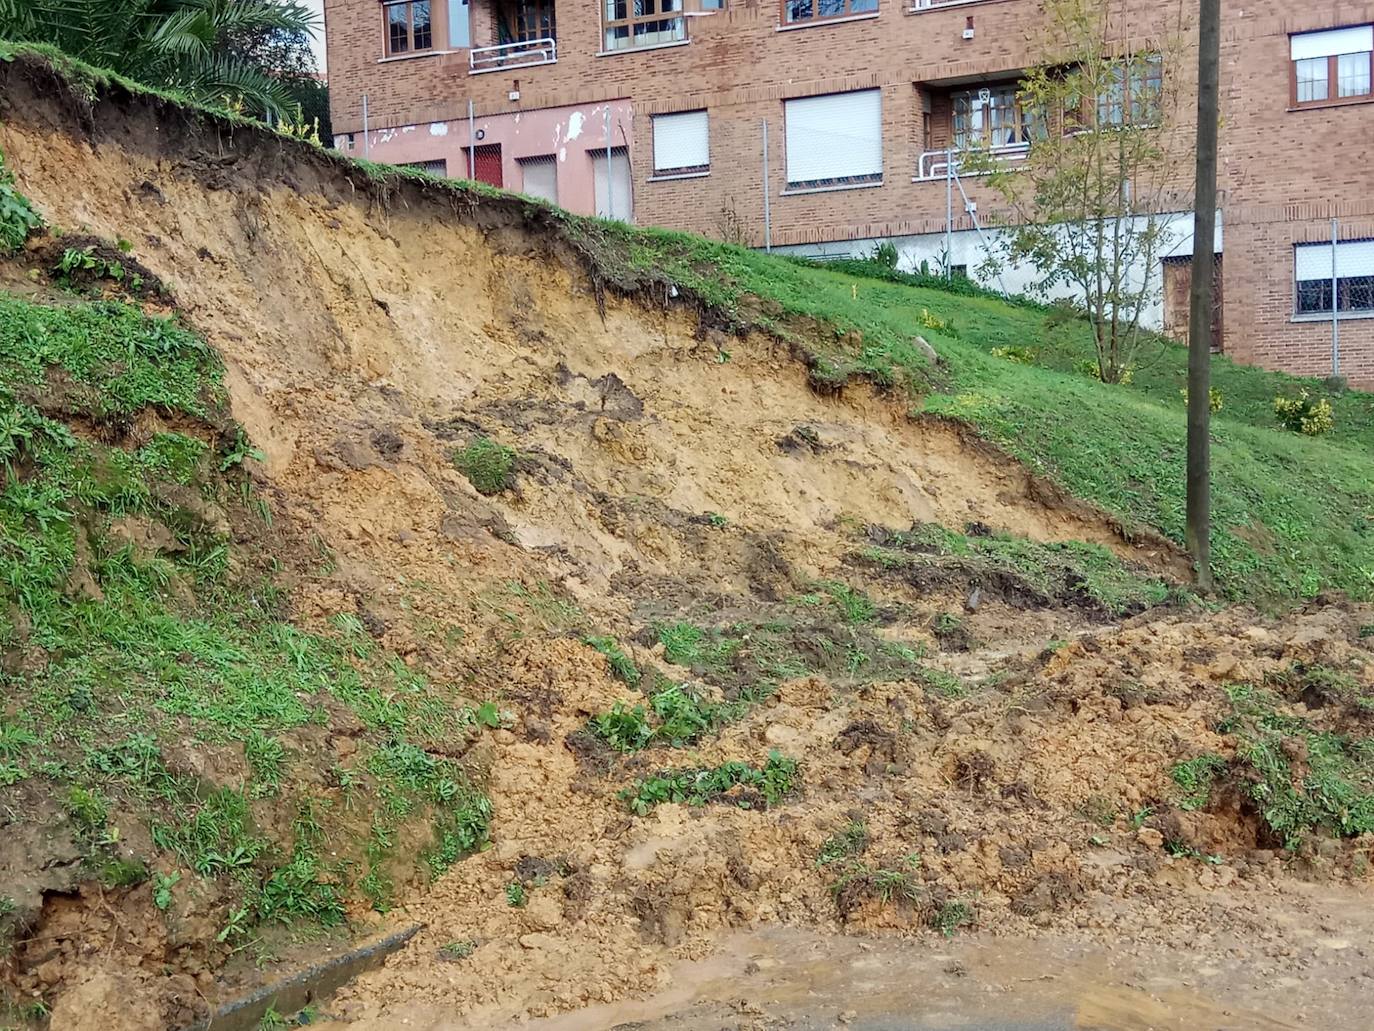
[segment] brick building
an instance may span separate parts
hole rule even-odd
[[[1028,142],[1014,99],[1019,74],[1035,60],[1032,42],[1044,22],[1039,0],[560,0],[325,0],[334,143],[347,153],[485,181],[555,200],[571,210],[687,229],[756,246],[813,254],[859,254],[892,240],[907,267],[932,258],[976,271],[983,240],[974,221],[997,201],[976,176],[959,176],[955,195],[946,168],[951,150],[991,147],[999,160],[1017,161]],[[1374,2],[1223,0],[1221,201],[1219,345],[1235,359],[1311,375],[1330,375],[1337,340],[1340,372],[1356,383],[1374,386]],[[1177,334],[1186,327],[1186,285],[1191,265],[1191,214],[1178,211],[1179,232],[1144,275],[1158,282],[1160,301],[1147,320]],[[1146,47],[1178,7],[1162,0],[1110,1],[1123,11],[1114,21],[1124,52]],[[1193,76],[1194,54],[1161,76]]]

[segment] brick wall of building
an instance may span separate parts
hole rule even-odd
[[[777,4],[739,1],[722,11],[688,19],[690,41],[683,45],[602,55],[599,4],[562,2],[557,11],[558,62],[537,67],[469,76],[466,51],[385,61],[379,0],[326,0],[333,120],[339,134],[361,130],[363,95],[373,129],[463,119],[471,100],[479,116],[627,99],[634,110],[630,144],[637,222],[675,226],[758,245],[763,243],[763,123],[768,122],[772,243],[788,245],[941,233],[946,225],[946,184],[912,181],[922,151],[947,142],[950,85],[1010,76],[1034,60],[1043,20],[1038,0],[981,0],[911,13],[901,1],[881,0],[877,16],[780,30]],[[1308,0],[1299,6],[1278,0],[1224,0],[1222,193],[1225,227],[1225,348],[1238,358],[1309,373],[1330,371],[1330,325],[1293,321],[1293,242],[1329,232],[1332,216],[1353,228],[1374,218],[1374,103],[1290,111],[1288,33],[1374,21],[1374,3]],[[785,99],[868,88],[882,90],[883,184],[823,193],[789,195],[786,189]],[[705,177],[652,182],[652,115],[701,108],[710,112],[711,172]],[[1170,28],[1179,8],[1171,2],[1122,3],[1112,30],[1125,50],[1148,47]],[[1355,380],[1374,383],[1374,322],[1350,321],[1343,370]],[[473,0],[473,39],[491,41],[492,0]],[[997,204],[981,183],[966,179],[969,194],[983,212]],[[1170,77],[1185,84],[1192,79],[1194,56],[1189,50]],[[444,0],[435,0],[436,23],[445,21]],[[957,202],[955,228],[970,226]],[[962,38],[972,17],[973,39]]]

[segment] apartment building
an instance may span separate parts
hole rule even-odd
[[[977,149],[1009,164],[1025,158],[1031,123],[1017,108],[1017,83],[1034,58],[1045,15],[1037,0],[328,0],[325,7],[335,144],[346,153],[481,181],[554,200],[571,210],[684,229],[776,250],[822,255],[868,253],[881,240],[896,244],[905,267],[944,260],[978,277],[988,231],[979,213],[995,209],[999,199],[974,175],[959,174],[961,153]],[[1221,287],[1213,344],[1238,360],[1310,375],[1342,374],[1356,384],[1374,385],[1374,2],[1223,0],[1221,222],[1216,255],[1206,261]],[[1187,285],[1192,266],[1191,213],[1179,210],[1176,232],[1140,275],[1156,283],[1160,300],[1146,320],[1179,336],[1186,332]],[[1175,2],[1108,0],[1121,9],[1112,22],[1123,52],[1147,52],[1181,10]],[[1178,66],[1127,79],[1116,96],[1097,99],[1107,117],[1131,110],[1130,90],[1157,87],[1157,78],[1195,76],[1192,52]],[[999,281],[1014,291],[1027,277],[1012,268]]]

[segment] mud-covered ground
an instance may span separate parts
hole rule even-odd
[[[688,316],[605,296],[508,218],[477,224],[416,191],[386,207],[319,163],[287,167],[273,144],[246,146],[227,163],[165,133],[137,106],[79,136],[42,97],[12,97],[0,142],[21,186],[50,220],[110,241],[134,236],[136,258],[225,359],[231,411],[263,454],[250,471],[290,548],[316,547],[328,564],[282,561],[294,623],[328,635],[345,615],[408,668],[500,710],[447,754],[484,782],[493,806],[492,845],[432,883],[412,870],[387,916],[350,904],[354,929],[419,919],[426,927],[401,953],[321,1005],[334,1019],[363,1026],[492,1027],[604,1005],[606,1020],[665,1018],[630,1002],[663,991],[723,1026],[784,1026],[799,1010],[719,1012],[689,990],[722,942],[722,976],[746,999],[769,969],[739,934],[892,935],[951,978],[1004,948],[1067,957],[1137,955],[1142,969],[1216,968],[1219,1001],[1355,1028],[1374,973],[1364,952],[1369,846],[1337,799],[1315,802],[1300,790],[1309,772],[1358,799],[1370,723],[1372,610],[1328,598],[1277,619],[1241,608],[1212,611],[1176,589],[1186,566],[1173,546],[1122,529],[945,424],[913,420],[902,400],[860,384],[821,398],[790,349],[760,335],[727,339]],[[98,955],[69,950],[47,990],[54,1028],[140,1028],[170,990],[202,1010],[226,988],[211,977],[170,985],[149,885],[113,897],[91,892],[63,912],[71,926],[32,928],[74,942],[95,919],[123,928]],[[325,947],[308,937],[267,957],[308,958]],[[231,962],[235,984],[256,976],[249,951]],[[16,974],[26,992],[39,982],[34,963]],[[1022,985],[1058,975],[1031,963]],[[1214,989],[1203,974],[1189,987],[1209,1001]]]

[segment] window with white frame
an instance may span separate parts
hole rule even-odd
[[[881,92],[877,89],[794,99],[784,101],[785,138],[787,183],[790,189],[818,188],[882,183],[882,151]]]
[[[1299,244],[1295,246],[1295,314],[1361,313],[1374,313],[1374,239],[1333,243]]]
[[[1023,111],[1018,99],[1018,87],[1013,83],[977,89],[957,91],[951,94],[954,144],[956,150],[977,150],[990,147],[1002,147],[1029,143],[1031,139],[1032,120],[1027,112]]]
[[[686,40],[686,20],[683,14],[683,0],[603,0],[604,49],[608,51],[662,45]]]
[[[701,174],[710,170],[708,112],[696,111],[652,116],[653,146],[653,169],[656,176]]]
[[[1291,102],[1296,106],[1369,98],[1374,93],[1371,61],[1374,54],[1374,25],[1364,25],[1290,36],[1292,68]]]

